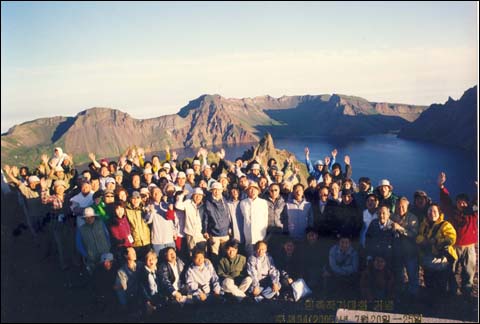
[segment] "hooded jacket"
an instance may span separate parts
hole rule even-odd
[[[428,218],[425,219],[420,226],[419,233],[416,239],[417,245],[431,240],[435,242],[420,249],[420,256],[430,253],[435,257],[440,257],[444,256],[443,253],[445,247],[448,247],[448,254],[455,260],[459,259],[453,246],[456,241],[456,232],[453,226],[448,221],[444,221],[444,215],[441,213],[437,221],[433,223],[429,222]]]

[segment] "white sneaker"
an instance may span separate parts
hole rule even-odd
[[[257,303],[261,302],[264,298],[262,295],[260,295],[254,298]]]

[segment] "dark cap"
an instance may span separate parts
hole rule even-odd
[[[96,191],[93,195],[93,199],[99,198],[103,196],[103,194],[104,194],[102,190],[100,190]]]
[[[366,177],[360,177],[358,181],[359,183],[363,182],[369,184],[367,185],[371,185],[371,181],[370,178]]]
[[[337,168],[340,169],[341,169],[341,165],[338,163],[334,163],[332,166],[332,170]]]
[[[423,197],[428,198],[428,196],[426,192],[421,190],[417,190],[414,194],[414,198],[419,197]]]
[[[470,199],[469,201],[469,196],[465,193],[461,193],[456,196],[456,201],[464,201],[468,203],[469,203]]]
[[[118,200],[114,202],[114,208],[118,208],[116,207],[120,206],[124,208],[126,207],[126,203],[125,202],[121,200]]]

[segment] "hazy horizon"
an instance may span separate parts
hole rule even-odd
[[[177,3],[105,2],[72,3],[68,2],[2,2],[1,78],[2,134],[14,125],[43,117],[74,116],[79,112],[94,107],[108,107],[126,112],[132,117],[142,119],[177,113],[187,103],[203,94],[219,94],[227,98],[243,98],[270,95],[274,97],[310,94],[314,95],[338,93],[361,97],[370,101],[425,105],[446,102],[449,96],[458,100],[464,91],[478,83],[478,4],[473,2],[406,3],[366,2],[355,3],[335,2],[240,3],[184,2]]]

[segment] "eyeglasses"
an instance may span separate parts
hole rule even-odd
[[[328,196],[328,194],[321,194],[321,196]]]
[[[105,198],[114,198],[114,196],[112,195],[109,195],[105,196]]]

